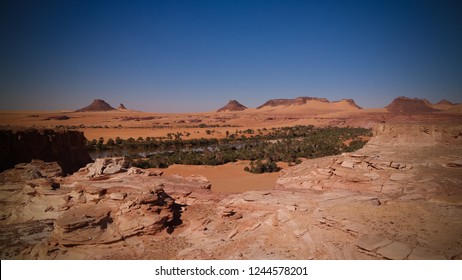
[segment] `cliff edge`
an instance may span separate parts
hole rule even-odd
[[[15,164],[29,162],[33,159],[39,159],[48,162],[57,162],[61,167],[65,174],[71,174],[92,161],[85,146],[85,138],[82,132],[77,131],[73,131],[45,129],[2,129],[0,132],[0,171],[6,170],[15,166]]]

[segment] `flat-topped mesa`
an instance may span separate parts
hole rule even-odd
[[[242,111],[248,108],[237,101],[235,100],[230,100],[226,105],[217,110],[217,112],[235,111]]]
[[[271,99],[266,102],[258,107],[256,108],[259,109],[266,107],[284,106],[297,105],[302,105],[307,103],[307,101],[314,100],[327,103],[330,103],[328,99],[324,98],[310,97],[296,97],[298,98],[290,99]]]
[[[265,107],[287,106],[295,105],[295,106],[299,105],[303,105],[306,104],[311,101],[315,101],[325,103],[331,104],[332,103],[339,103],[344,102],[350,105],[355,108],[359,109],[363,109],[355,103],[353,99],[342,99],[338,101],[334,101],[332,102],[327,99],[328,98],[308,97],[296,97],[298,98],[290,99],[271,99],[266,102],[257,108],[257,109],[261,109]]]
[[[401,96],[394,99],[389,105],[385,107],[389,112],[396,113],[427,113],[439,111],[439,110],[432,108],[431,104],[428,100],[416,98],[410,98]]]
[[[117,110],[111,106],[103,100],[101,99],[95,99],[90,105],[80,109],[76,110],[76,112],[89,112],[106,111]]]

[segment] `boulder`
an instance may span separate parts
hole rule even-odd
[[[99,158],[95,160],[95,162],[88,167],[89,172],[87,175],[88,177],[92,177],[104,175],[109,175],[118,173],[126,171],[127,166],[128,168],[128,163],[125,159],[124,157],[116,157],[112,158]]]
[[[131,167],[127,170],[127,174],[130,175],[138,175],[143,174],[146,172],[140,168],[135,167]]]
[[[117,232],[112,224],[112,219],[110,216],[111,211],[110,208],[100,205],[85,205],[80,207],[71,209],[66,212],[54,222],[54,229],[52,237],[52,243],[68,246],[72,246],[84,244],[94,244],[109,243],[121,240],[121,236]]]
[[[209,180],[205,177],[201,175],[192,175],[190,176],[185,178],[185,180],[196,184],[201,188],[206,189],[211,189],[211,184]]]

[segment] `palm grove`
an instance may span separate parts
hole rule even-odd
[[[300,163],[302,158],[314,158],[338,154],[344,152],[350,152],[362,148],[367,141],[367,137],[371,135],[371,131],[365,128],[339,127],[294,126],[268,129],[264,128],[256,131],[249,129],[242,131],[236,130],[233,134],[226,130],[226,138],[211,138],[183,139],[183,133],[170,133],[165,137],[155,137],[121,139],[118,137],[114,139],[110,138],[105,142],[103,138],[86,142],[89,150],[107,150],[112,151],[114,155],[121,155],[121,150],[130,160],[132,166],[144,168],[165,168],[173,164],[204,165],[220,165],[239,160],[250,160],[249,166],[245,167],[246,171],[254,173],[274,172],[280,170],[275,162],[286,162],[291,165]],[[215,131],[210,131],[206,134],[211,135]]]

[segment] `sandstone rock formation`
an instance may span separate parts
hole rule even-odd
[[[106,111],[117,110],[111,106],[103,100],[99,99],[95,99],[91,104],[83,108],[76,110],[76,112],[91,112],[102,111]]]
[[[150,176],[150,169],[143,173],[133,172],[129,174],[125,172],[101,176],[96,180],[88,175],[98,163],[86,167],[68,177],[60,177],[60,167],[55,163],[45,163],[41,161],[34,161],[30,164],[21,164],[0,174],[0,198],[1,202],[0,213],[0,244],[3,259],[20,257],[45,259],[56,258],[113,258],[118,255],[122,258],[141,258],[143,254],[133,254],[138,251],[126,246],[132,242],[136,243],[146,239],[153,241],[167,238],[181,222],[181,212],[183,207],[196,201],[196,196],[213,201],[209,198],[211,191],[204,188],[202,177],[198,181],[180,177],[164,178],[160,176]],[[13,235],[20,228],[22,235]],[[163,250],[159,258],[166,258]],[[172,196],[164,192],[168,188]],[[108,162],[117,162],[117,157]],[[151,258],[154,254],[149,254],[146,258]],[[38,235],[37,228],[42,229]],[[169,248],[173,253],[175,248]],[[106,248],[113,246],[113,250]],[[100,254],[94,254],[100,250]]]
[[[123,105],[125,104],[120,103],[119,107],[116,109],[119,110],[124,111],[128,109]]]
[[[297,106],[306,104],[310,102],[311,101],[315,101],[329,104],[330,103],[345,103],[355,109],[363,109],[355,103],[353,99],[342,99],[338,101],[334,101],[332,102],[325,98],[311,97],[298,97],[294,99],[272,99],[257,107],[257,109],[261,109],[266,107],[287,106]]]
[[[405,113],[409,114],[422,113],[426,113],[438,111],[437,109],[432,108],[431,103],[424,99],[412,98],[402,96],[396,98],[388,105],[384,108],[393,113]]]
[[[85,147],[85,138],[82,132],[74,131],[43,129],[2,129],[0,132],[0,171],[14,167],[15,164],[29,162],[33,159],[38,159],[49,162],[57,162],[61,167],[64,173],[72,173],[92,161]]]
[[[229,112],[238,111],[242,111],[248,108],[237,101],[235,100],[230,100],[226,105],[217,110],[217,112],[222,112],[231,111]]]
[[[94,177],[104,175],[108,175],[115,174],[120,172],[127,171],[128,166],[128,162],[126,161],[124,157],[117,157],[115,158],[100,158],[96,159],[94,163],[88,165],[87,167],[89,171],[87,175],[89,177]],[[135,173],[133,168],[131,172]]]
[[[311,100],[315,100],[320,102],[329,103],[329,100],[325,98],[309,97],[298,97],[294,99],[271,99],[266,102],[263,104],[257,107],[257,109],[259,109],[270,106],[270,107],[279,106],[300,105],[302,105]]]

